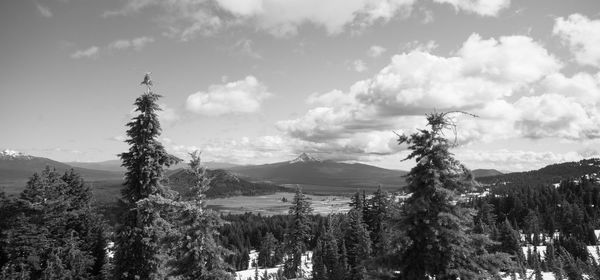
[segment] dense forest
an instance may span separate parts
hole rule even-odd
[[[559,279],[583,279],[583,275],[600,280],[600,265],[591,256],[587,246],[596,245],[598,239],[594,230],[599,228],[600,186],[587,176],[565,180],[556,186],[553,176],[570,170],[548,168],[547,180],[533,184],[529,181],[506,177],[495,177],[482,180],[490,194],[483,196],[464,196],[481,188],[467,168],[455,159],[450,151],[453,142],[444,137],[443,131],[454,128],[450,113],[434,113],[427,115],[428,126],[410,135],[399,135],[398,143],[408,146],[410,153],[406,159],[415,161],[415,166],[406,176],[407,186],[402,196],[379,189],[372,193],[358,192],[352,196],[349,213],[314,216],[309,198],[297,187],[287,215],[265,216],[250,214],[224,216],[206,208],[204,201],[211,192],[210,181],[219,176],[223,182],[237,179],[208,171],[202,167],[199,152],[190,153],[189,167],[172,188],[166,179],[165,168],[181,160],[167,153],[158,139],[161,130],[157,115],[159,95],[153,92],[150,77],[146,76],[143,83],[148,90],[134,101],[137,114],[127,125],[129,150],[120,155],[127,170],[120,200],[113,210],[117,225],[108,225],[106,214],[93,207],[91,189],[78,174],[72,171],[60,173],[50,167],[32,176],[18,197],[8,197],[0,192],[0,279],[234,279],[235,271],[249,269],[249,251],[258,251],[255,279],[313,279],[317,280],[404,279],[495,279],[524,277],[527,270],[532,270],[534,279],[542,279],[542,271],[551,272]],[[239,189],[226,184],[229,191],[255,195],[252,184]],[[301,258],[311,250],[312,271],[306,272]],[[280,270],[272,275],[259,273],[258,269],[276,267]],[[278,186],[264,185],[265,190],[278,190]],[[544,256],[536,248],[544,246]]]

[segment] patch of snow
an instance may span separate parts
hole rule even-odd
[[[302,255],[302,272],[304,276],[312,276],[312,251],[308,251]],[[249,279],[254,280],[256,273],[256,268],[250,265],[248,270],[236,271],[235,280],[247,280]],[[276,279],[277,272],[280,268],[283,269],[281,264],[275,267],[269,268],[258,268],[258,272],[259,278],[263,276],[266,269],[269,279]],[[252,265],[253,261],[258,257],[258,253],[253,249],[249,254],[249,264]]]
[[[24,154],[20,152],[15,150],[6,149],[0,152],[0,158],[9,159],[14,159],[18,158],[23,159],[29,159],[33,157]]]
[[[547,247],[545,246],[535,246],[530,245],[522,247],[523,254],[527,260],[528,254],[529,249],[533,255],[533,253],[537,253],[539,254],[541,259],[545,259],[545,256]]]

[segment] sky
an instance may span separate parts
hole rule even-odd
[[[289,160],[304,152],[321,159],[363,163],[393,169],[409,169],[414,163],[402,161],[407,154],[406,147],[397,144],[397,134],[411,134],[425,126],[425,113],[463,110],[479,117],[453,114],[456,130],[445,133],[456,145],[452,152],[470,168],[492,168],[505,171],[533,170],[554,163],[600,156],[600,0],[157,0],[0,0],[0,149],[9,149],[66,162],[111,160],[129,147],[124,143],[126,124],[133,115],[133,102],[145,89],[139,85],[145,73],[150,71],[155,91],[160,95],[162,133],[160,140],[169,152],[186,160],[188,151],[201,150],[203,160],[243,164],[259,164]]]

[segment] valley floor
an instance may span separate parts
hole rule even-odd
[[[217,210],[222,213],[241,214],[248,212],[264,215],[282,215],[288,213],[294,193],[288,193],[280,192],[271,195],[251,196],[237,196],[224,198],[208,199],[206,202],[207,207],[213,209]],[[315,214],[326,215],[336,213],[344,213],[350,210],[349,202],[349,197],[337,196],[307,195],[311,200],[311,205]]]

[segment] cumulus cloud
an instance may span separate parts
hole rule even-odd
[[[109,49],[116,50],[123,50],[132,49],[136,51],[140,51],[141,50],[147,45],[155,41],[155,39],[151,37],[143,36],[131,39],[124,39],[116,40],[108,44],[107,48]]]
[[[574,55],[577,62],[583,65],[590,65],[600,67],[600,48],[597,47],[600,45],[600,20],[591,20],[585,16],[578,14],[573,14],[566,18],[560,17],[556,19],[553,30],[553,33],[561,38],[566,45],[568,45],[571,51]]]
[[[435,55],[421,48],[393,56],[389,64],[372,77],[355,83],[347,91],[337,90],[309,95],[307,102],[314,107],[298,118],[278,122],[277,127],[287,136],[309,143],[322,144],[313,146],[328,152],[350,151],[374,152],[368,144],[352,139],[373,139],[367,135],[381,135],[393,130],[399,132],[411,132],[424,125],[423,114],[436,110],[440,111],[463,110],[478,114],[479,118],[455,115],[460,128],[457,138],[458,143],[465,143],[515,137],[541,138],[552,137],[572,139],[597,138],[595,101],[583,106],[582,100],[599,95],[597,76],[581,73],[569,78],[558,73],[563,64],[537,42],[526,36],[510,36],[485,39],[473,33],[453,55],[448,57]],[[383,145],[382,153],[397,153],[396,149]],[[531,114],[531,108],[541,108],[537,114]]]
[[[592,74],[584,72],[574,73],[573,77],[568,77],[560,73],[555,73],[546,77],[542,82],[542,87],[545,92],[555,93],[574,99],[582,104],[595,105],[600,101],[600,73]]]
[[[39,3],[36,3],[36,7],[39,13],[44,17],[49,18],[53,17],[53,13],[51,11],[48,7],[43,5]]]
[[[501,10],[508,8],[510,5],[510,0],[434,0],[434,2],[441,3],[447,3],[453,6],[457,10],[463,10],[470,13],[474,13],[483,16],[497,16]]]
[[[210,35],[232,26],[251,25],[256,29],[278,36],[294,36],[303,24],[310,24],[323,29],[329,34],[338,34],[347,30],[361,30],[374,24],[387,22],[394,18],[407,18],[411,13],[417,0],[290,0],[286,1],[274,0],[211,0],[177,1],[137,0],[128,2],[125,6],[118,10],[105,12],[104,16],[125,15],[138,12],[151,7],[159,7],[163,13],[162,17],[167,29],[170,34],[178,36],[183,40],[189,40],[198,34]],[[450,3],[458,10],[463,10],[485,16],[494,16],[502,9],[508,7],[509,0],[435,0],[439,3]]]
[[[229,114],[250,113],[254,113],[259,111],[263,101],[271,95],[267,90],[266,86],[261,83],[254,76],[249,76],[244,79],[238,81],[215,85],[210,86],[207,91],[202,91],[189,95],[186,102],[186,107],[188,111],[198,114],[209,116],[217,116]]]
[[[84,58],[96,58],[98,55],[100,49],[96,46],[95,46],[90,47],[90,48],[82,50],[78,50],[72,54],[71,53],[71,58],[77,59]]]
[[[518,100],[515,105],[522,113],[521,117],[516,123],[517,127],[522,131],[524,137],[537,138],[557,137],[571,139],[577,139],[596,138],[600,136],[600,129],[598,125],[599,118],[595,108],[587,111],[584,105],[562,95],[554,94],[545,94],[540,96],[524,97]]]
[[[386,50],[386,48],[376,45],[374,45],[370,47],[367,52],[367,55],[371,57],[378,57],[382,55]]]
[[[213,139],[195,144],[181,144],[169,139],[161,139],[168,151],[173,154],[181,158],[189,158],[188,153],[197,150],[202,152],[202,161],[212,161],[225,162],[239,164],[252,164],[269,163],[275,160],[288,160],[292,158],[294,153],[292,146],[288,140],[281,136],[267,135],[258,137],[242,137],[235,139]]]

